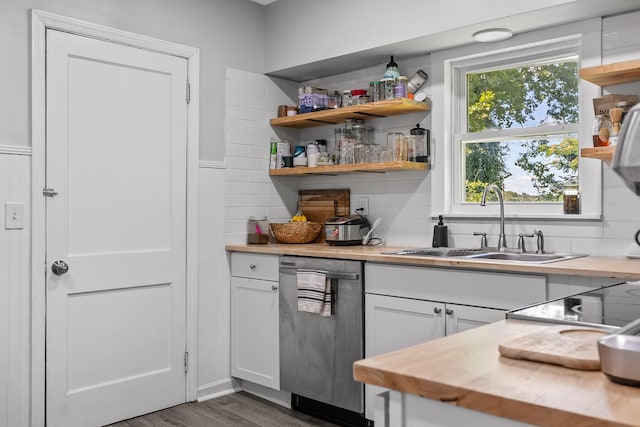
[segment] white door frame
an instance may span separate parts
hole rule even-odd
[[[31,225],[32,235],[31,266],[31,426],[45,426],[45,359],[46,283],[43,268],[46,252],[45,199],[41,193],[45,185],[46,111],[45,97],[46,59],[46,29],[53,29],[166,54],[173,55],[187,59],[190,89],[190,102],[188,107],[187,138],[187,218],[186,297],[186,338],[190,361],[186,381],[186,397],[188,401],[197,399],[197,324],[198,236],[198,208],[199,116],[199,49],[148,37],[33,9],[31,13],[32,34],[31,57],[31,89],[32,161],[31,165],[32,211]]]

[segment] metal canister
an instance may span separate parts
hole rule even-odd
[[[420,87],[424,84],[428,77],[424,71],[420,69],[412,76],[408,83],[408,92],[415,94]]]

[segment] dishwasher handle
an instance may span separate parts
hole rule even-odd
[[[359,280],[360,276],[358,273],[349,273],[331,272],[327,272],[327,279],[344,280]],[[280,267],[279,271],[283,274],[293,275],[297,275],[297,269],[288,267]]]

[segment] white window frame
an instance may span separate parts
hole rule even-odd
[[[549,63],[571,59],[579,59],[579,39],[571,39],[565,41],[541,45],[502,53],[476,57],[452,63],[452,71],[454,75],[454,94],[456,114],[454,120],[453,158],[458,160],[453,162],[452,183],[452,210],[456,212],[479,213],[487,210],[477,203],[463,202],[463,196],[465,189],[465,182],[462,149],[463,142],[478,141],[504,141],[537,135],[545,135],[574,133],[579,134],[579,124],[547,125],[535,127],[504,129],[495,131],[467,132],[467,91],[467,73],[478,73],[492,71],[507,68],[513,68],[534,63]],[[505,202],[511,214],[528,215],[550,215],[562,213],[562,203],[555,202],[519,203]]]
[[[515,66],[522,62],[533,62],[540,58],[565,57],[578,54],[578,68],[601,64],[601,19],[592,19],[561,27],[528,33],[504,42],[490,44],[475,44],[432,54],[432,86],[433,90],[432,135],[435,142],[432,176],[432,218],[442,213],[451,218],[479,218],[496,216],[494,210],[476,204],[459,202],[464,180],[459,149],[461,141],[469,135],[466,131],[466,70],[480,71]],[[509,218],[523,219],[598,220],[602,218],[601,193],[602,166],[599,160],[579,158],[579,174],[581,194],[581,213],[577,215],[563,215],[561,204],[549,203],[526,204],[520,203],[505,203],[505,215]],[[592,146],[590,134],[594,117],[592,99],[601,96],[601,89],[597,86],[579,79],[579,123],[575,125],[540,126],[537,130],[541,133],[562,131],[566,133],[578,132],[580,148]],[[523,133],[531,134],[529,129],[525,131],[518,129],[503,130],[500,136],[517,137]],[[479,139],[496,140],[495,132],[472,133],[474,141]],[[437,123],[443,123],[442,131],[438,129]],[[440,104],[444,108],[438,111]]]

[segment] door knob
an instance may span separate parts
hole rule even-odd
[[[61,260],[57,260],[52,263],[51,269],[54,274],[58,276],[62,275],[68,272],[69,268],[68,264],[65,262]]]
[[[445,313],[448,315],[454,314],[452,313],[454,312],[453,309],[447,308],[446,310],[445,308]]]
[[[442,308],[436,307],[435,306],[433,310],[435,314],[437,314],[441,313],[442,310],[440,309]]]

